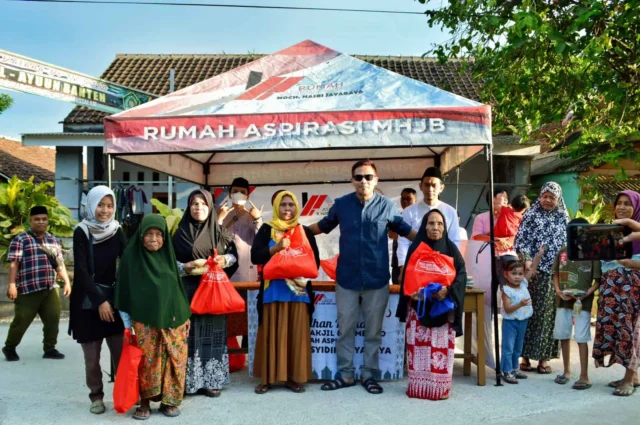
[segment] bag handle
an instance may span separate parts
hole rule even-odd
[[[94,257],[93,237],[90,231],[89,230],[88,236],[89,238],[89,263],[90,267],[89,271],[91,276],[94,281],[94,285],[95,283],[95,278]]]
[[[420,319],[425,316],[426,312],[426,297],[427,299],[426,291],[426,287],[424,287],[418,290],[418,302],[417,309],[416,313],[417,313],[419,319]]]

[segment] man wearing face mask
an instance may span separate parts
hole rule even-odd
[[[231,208],[223,204],[219,216],[219,222],[233,234],[237,250],[239,268],[235,274],[230,279],[234,282],[254,282],[258,280],[257,269],[251,262],[251,250],[256,234],[262,223],[262,215],[263,205],[258,209],[249,199],[249,192],[250,188],[249,183],[246,179],[240,177],[233,180],[230,189],[230,197],[232,204]]]

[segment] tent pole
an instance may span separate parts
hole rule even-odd
[[[110,154],[107,155],[107,159],[108,179],[108,186],[111,190],[112,186],[112,159]]]
[[[491,274],[491,300],[494,331],[495,360],[496,368],[496,386],[502,386],[501,379],[501,374],[499,344],[498,308],[497,297],[497,292],[499,283],[497,274],[494,239],[494,209],[491,202],[489,206],[490,216],[490,236]],[[488,146],[484,148],[487,157],[489,177],[489,193],[493,194],[494,186],[493,159],[492,146]]]

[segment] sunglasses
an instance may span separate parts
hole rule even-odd
[[[372,174],[360,175],[362,174],[357,174],[353,175],[353,179],[357,182],[361,182],[364,178],[367,181],[372,181],[376,176]]]

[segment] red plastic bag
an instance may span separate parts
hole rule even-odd
[[[214,257],[209,257],[206,263],[208,270],[201,278],[200,283],[195,293],[191,303],[191,311],[196,314],[214,314],[218,315],[241,312],[245,311],[246,304],[229,279],[226,274],[217,264],[213,258],[218,254],[214,253]]]
[[[453,258],[432,250],[427,244],[421,243],[411,256],[404,272],[404,294],[409,296],[413,294],[430,283],[438,283],[444,286],[450,286],[456,278],[456,272]]]
[[[229,354],[229,367],[230,373],[234,373],[243,369],[246,362],[246,354],[237,354]],[[234,335],[233,337],[228,337],[228,349],[235,349],[240,348],[240,344],[239,344],[237,339]]]
[[[336,279],[337,261],[338,263],[339,254],[337,254],[337,255],[329,259],[323,260],[322,259],[320,263],[322,268],[329,278],[330,278],[335,281]]]
[[[140,395],[138,369],[143,353],[141,349],[137,347],[136,336],[131,336],[130,329],[125,329],[124,335],[125,339],[121,356],[115,379],[113,391],[114,407],[117,413],[123,414],[130,410],[137,402]],[[133,343],[129,344],[131,338]]]
[[[294,228],[286,232],[284,236],[290,238],[290,244],[289,248],[278,252],[268,261],[263,270],[263,276],[265,280],[302,278],[313,279],[318,277],[318,270],[314,254],[306,235],[303,226],[299,225]]]

